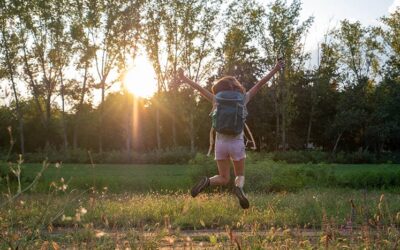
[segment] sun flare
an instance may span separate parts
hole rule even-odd
[[[155,73],[148,59],[144,56],[138,56],[135,60],[134,65],[128,69],[124,75],[123,80],[124,85],[126,89],[134,95],[144,98],[149,98],[154,95],[157,90],[157,86],[156,77]]]

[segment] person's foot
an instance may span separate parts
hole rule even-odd
[[[191,190],[191,195],[192,197],[196,197],[199,193],[207,187],[209,186],[210,182],[209,178],[207,177],[203,177]]]
[[[250,208],[249,207],[249,202],[247,198],[244,193],[242,188],[235,186],[234,189],[235,194],[239,200],[240,206],[244,209]]]

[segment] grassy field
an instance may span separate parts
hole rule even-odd
[[[165,189],[172,190],[186,189],[191,185],[191,181],[189,177],[189,167],[184,165],[97,165],[94,167],[87,164],[67,164],[63,165],[59,168],[55,168],[55,164],[51,164],[47,170],[43,174],[43,180],[37,185],[37,191],[46,191],[49,183],[62,177],[72,187],[79,189],[86,189],[93,186],[100,188],[107,187],[112,192],[118,193],[125,192],[141,192],[155,190],[160,191]],[[24,164],[22,167],[22,179],[26,182],[31,181],[35,175],[39,172],[42,166],[41,164]]]
[[[310,187],[334,187],[364,189],[388,189],[397,192],[400,186],[400,164],[361,164],[357,165],[349,164],[289,164],[267,160],[250,160],[246,168],[246,188],[252,192],[264,192],[295,191]],[[100,189],[106,186],[112,193],[135,192],[145,192],[152,191],[163,192],[163,190],[174,191],[187,191],[200,176],[211,176],[217,173],[217,169],[213,161],[207,160],[184,165],[133,165],[101,164],[93,166],[88,164],[64,164],[58,169],[55,164],[50,164],[49,168],[44,172],[41,182],[36,186],[36,191],[47,191],[49,184],[53,181],[58,180],[62,177],[72,188],[85,189],[94,186]],[[41,168],[43,164],[22,164],[22,183],[28,183],[32,181]],[[3,164],[0,169],[3,173],[8,171],[7,165]]]
[[[267,248],[288,249],[298,248],[305,249],[316,247],[321,248],[328,246],[341,249],[358,247],[375,248],[385,244],[388,249],[395,249],[399,243],[400,209],[400,202],[398,194],[374,191],[358,191],[347,189],[306,189],[295,193],[249,194],[251,209],[242,211],[233,195],[227,192],[203,194],[193,199],[187,194],[176,193],[164,194],[155,193],[139,194],[107,194],[105,191],[81,195],[75,192],[48,196],[41,194],[22,196],[13,205],[13,209],[0,209],[1,233],[2,238],[14,242],[21,241],[21,246],[35,244],[38,248],[49,242],[55,242],[65,248],[74,246],[81,249],[113,249],[118,245],[123,246],[127,244],[134,249],[158,249],[162,247],[176,248],[190,246],[196,249],[206,247],[210,249],[236,249],[238,243],[244,249],[263,249]],[[38,228],[31,239],[26,237],[34,227]],[[236,243],[231,234],[239,235]],[[3,248],[7,245],[0,243]]]
[[[394,250],[400,243],[400,192],[396,182],[399,175],[400,165],[289,164],[262,159],[250,159],[246,171],[246,186],[251,204],[250,210],[242,210],[229,187],[212,189],[194,199],[189,196],[188,191],[198,176],[215,174],[215,163],[208,159],[200,158],[186,165],[89,165],[67,164],[57,167],[52,163],[32,190],[20,196],[12,198],[17,192],[17,178],[11,178],[10,190],[3,176],[1,181],[0,216],[0,249],[7,248],[55,249],[73,247],[87,249],[97,248],[102,249],[126,248],[137,249],[182,249],[188,248],[229,249],[260,249],[271,248],[302,249],[331,247],[336,248],[368,248],[381,247]],[[41,169],[41,164],[22,164],[21,169],[22,188],[27,186]],[[9,169],[3,164],[1,169],[4,174]]]

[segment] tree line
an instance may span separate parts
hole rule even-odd
[[[0,146],[4,154],[12,144],[14,153],[22,153],[53,149],[66,153],[72,150],[87,149],[101,153],[105,151],[148,151],[187,146],[192,151],[208,148],[210,104],[190,88],[175,85],[176,70],[181,66],[193,80],[210,88],[215,79],[225,75],[233,75],[248,89],[272,68],[278,56],[284,58],[287,66],[248,104],[249,114],[247,122],[254,136],[254,141],[259,149],[272,151],[293,149],[298,150],[314,148],[332,152],[358,150],[376,152],[399,150],[400,144],[400,65],[400,9],[379,19],[379,25],[365,27],[359,22],[341,20],[339,27],[326,31],[323,41],[317,46],[317,64],[310,68],[311,53],[305,50],[305,42],[314,18],[300,19],[302,1],[294,0],[289,4],[284,0],[276,0],[266,6],[256,1],[239,0],[226,3],[219,0],[32,0],[5,0],[0,3],[0,80],[2,87],[3,102],[0,108]],[[132,96],[124,87],[121,79],[130,62],[141,50],[145,51],[156,73],[158,90],[152,98],[145,99]],[[100,100],[98,104],[94,102],[96,94]]]

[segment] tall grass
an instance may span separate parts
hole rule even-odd
[[[161,194],[157,193],[139,194],[109,194],[105,191],[98,192],[94,199],[92,195],[82,195],[76,205],[67,207],[62,214],[38,235],[30,244],[40,246],[54,242],[64,248],[70,247],[103,248],[128,245],[135,248],[156,249],[162,246],[178,247],[190,245],[194,248],[207,247],[226,247],[233,248],[239,245],[245,249],[262,249],[283,246],[293,249],[308,247],[312,248],[341,247],[368,247],[386,246],[394,250],[399,243],[400,205],[397,195],[388,193],[357,191],[349,189],[308,189],[295,193],[278,193],[266,195],[253,194],[249,196],[252,205],[249,210],[242,210],[231,193],[221,193],[203,194],[194,199],[185,193]],[[20,203],[16,205],[20,221],[29,226],[41,213],[41,208],[46,197],[42,195],[21,196]],[[50,215],[66,202],[66,197],[62,195],[53,198],[48,208]],[[0,209],[0,217],[6,218],[7,212]]]

